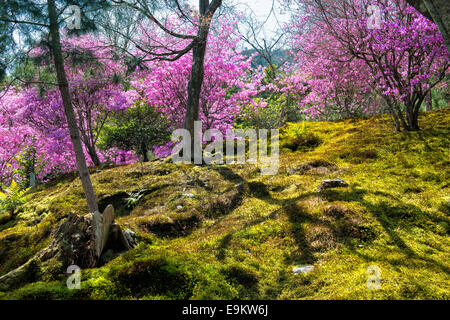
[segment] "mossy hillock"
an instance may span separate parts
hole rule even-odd
[[[210,166],[178,165],[162,161],[92,170],[92,180],[101,205],[113,203],[118,214],[116,221],[122,228],[134,231],[140,240],[135,248],[96,268],[82,270],[81,290],[68,290],[65,284],[67,276],[57,265],[48,265],[37,270],[12,289],[0,293],[2,299],[353,299],[450,299],[450,293],[450,189],[450,108],[421,114],[422,130],[417,132],[396,132],[388,115],[354,120],[307,123],[308,132],[317,138],[313,148],[282,148],[279,173],[273,176],[261,176],[256,165],[214,165]],[[5,213],[0,214],[0,276],[22,265],[50,243],[56,228],[72,212],[82,215],[87,213],[80,181],[73,173],[38,187],[27,196],[27,201],[12,218]],[[369,290],[366,285],[368,266],[377,266],[381,271],[381,289]],[[327,179],[342,179],[348,183],[346,187],[317,190],[322,181]],[[300,265],[314,265],[313,271],[295,275],[291,269]],[[130,206],[126,199],[136,193],[142,195]]]

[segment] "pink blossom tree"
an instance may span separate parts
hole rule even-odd
[[[203,121],[205,129],[215,128],[224,132],[232,126],[243,104],[258,104],[254,98],[258,92],[256,85],[257,79],[251,75],[251,58],[245,56],[241,53],[242,49],[239,44],[239,35],[235,33],[237,20],[221,19],[216,24],[210,33],[207,42],[204,66],[204,77],[199,99],[199,120]],[[188,95],[187,88],[191,73],[193,56],[190,52],[174,61],[166,61],[154,60],[143,62],[144,69],[135,73],[135,80],[131,83],[143,96],[149,104],[154,106],[167,116],[174,128],[182,127],[185,119]],[[145,38],[142,42],[143,46],[150,48],[157,47],[159,43],[169,43],[171,38],[165,34],[158,34],[148,26],[141,33]],[[170,29],[181,32],[190,33],[189,29],[184,31],[183,26],[177,25],[176,19]],[[172,43],[172,49],[177,50],[185,46],[183,42]]]
[[[449,66],[449,57],[441,35],[435,25],[402,0],[379,0],[375,1],[357,0],[338,1],[330,0],[286,1],[297,5],[294,15],[294,31],[307,27],[308,36],[299,32],[298,43],[300,49],[312,52],[316,61],[308,60],[312,65],[311,75],[322,69],[324,77],[319,75],[318,79],[324,79],[329,71],[328,81],[338,89],[345,79],[358,86],[363,93],[370,89],[381,95],[393,117],[397,130],[419,130],[418,115],[423,101],[432,88],[442,81]],[[375,22],[368,13],[369,5],[374,10],[378,10],[380,19]],[[327,95],[315,95],[322,100]],[[344,70],[344,73],[336,73],[337,70]],[[316,83],[315,88],[320,88]]]
[[[97,146],[103,127],[112,113],[124,111],[132,104],[138,94],[133,90],[125,91],[120,81],[121,77],[125,74],[126,68],[119,60],[114,57],[114,53],[104,43],[101,39],[95,38],[89,34],[77,37],[65,37],[62,43],[62,48],[68,57],[65,61],[65,70],[70,86],[70,92],[82,143],[93,164],[97,166],[101,164],[102,157],[99,153]],[[64,131],[68,134],[61,100],[56,89],[51,88],[43,93],[38,91],[33,87],[28,87],[28,107],[23,116],[37,128],[51,134],[61,135]],[[32,54],[36,58],[41,55],[46,56],[46,51],[38,47]],[[47,61],[42,61],[42,68],[51,68]]]

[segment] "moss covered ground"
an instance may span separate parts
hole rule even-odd
[[[92,179],[102,208],[111,203],[115,206],[119,224],[136,232],[140,239],[137,247],[109,261],[101,267],[82,271],[81,290],[66,289],[67,276],[58,264],[30,271],[26,281],[0,294],[1,299],[450,299],[450,293],[450,188],[450,108],[421,114],[421,132],[396,132],[388,115],[364,119],[307,123],[307,130],[319,138],[320,144],[307,150],[298,151],[282,148],[279,173],[274,176],[262,176],[256,165],[179,166],[162,161],[92,170]],[[20,266],[49,243],[56,228],[71,211],[81,214],[87,213],[80,180],[72,173],[37,188],[31,192],[14,219],[6,213],[0,214],[0,276]],[[379,267],[381,281],[379,290],[368,290],[367,283],[369,266]],[[320,181],[338,177],[349,183],[348,187],[317,191]],[[314,265],[313,272],[294,274],[293,266]],[[143,194],[134,204],[124,200],[133,192]]]

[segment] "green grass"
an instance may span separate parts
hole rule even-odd
[[[31,283],[22,283],[13,290],[0,293],[2,299],[332,299],[450,299],[449,177],[450,147],[450,108],[421,114],[420,121],[423,131],[396,133],[389,117],[381,116],[365,119],[308,123],[307,130],[318,138],[319,144],[307,150],[294,152],[283,148],[278,175],[261,177],[255,165],[240,165],[199,167],[156,162],[114,167],[97,172],[93,170],[92,179],[102,207],[111,202],[120,212],[118,223],[137,232],[141,240],[137,247],[96,269],[82,270],[82,290],[72,291],[65,288],[66,275],[56,266],[47,266],[35,273]],[[72,211],[81,214],[87,213],[80,182],[74,173],[40,187],[30,195],[14,219],[0,214],[0,276],[19,266],[48,244],[55,227]],[[374,265],[381,269],[381,289],[372,291],[367,288],[367,268]],[[340,177],[349,183],[349,187],[317,192],[321,180]],[[142,189],[147,190],[134,208],[126,208],[123,197]],[[314,269],[311,273],[295,275],[292,271],[294,266],[314,264]],[[34,220],[41,219],[36,228]]]

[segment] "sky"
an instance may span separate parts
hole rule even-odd
[[[278,30],[278,22],[281,23],[287,22],[289,18],[288,15],[280,13],[280,8],[278,4],[278,0],[275,0],[275,10],[271,14],[272,5],[274,0],[232,0],[232,2],[236,4],[239,11],[246,12],[250,10],[253,11],[258,20],[259,21],[263,22],[267,20],[264,29],[266,36],[270,37],[274,31]],[[195,7],[198,7],[198,0],[189,0]],[[231,0],[224,0],[225,5],[226,2]]]
[[[238,4],[238,8],[242,7],[243,8],[249,7],[255,14],[260,21],[265,21],[269,17],[268,22],[267,20],[266,27],[267,31],[272,30],[276,30],[277,26],[277,18],[280,23],[286,22],[288,18],[287,15],[280,14],[279,6],[277,0],[275,0],[275,12],[271,14],[272,3],[273,5],[273,0],[235,0]]]

